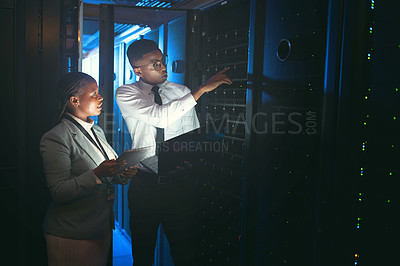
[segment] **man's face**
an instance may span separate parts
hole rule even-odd
[[[163,55],[159,49],[153,51],[143,55],[141,59],[131,63],[136,66],[133,70],[137,76],[141,77],[143,81],[149,84],[155,85],[163,83],[167,79],[168,75],[167,74],[166,67],[163,63]],[[160,68],[159,70],[155,70],[154,63],[159,64]]]

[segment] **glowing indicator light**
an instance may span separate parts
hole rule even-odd
[[[367,100],[368,98],[368,96],[363,97]]]
[[[370,34],[372,34],[372,27],[370,27]]]
[[[397,88],[395,88],[395,91],[398,92],[400,90]],[[400,45],[399,44],[399,46],[400,46]]]
[[[389,203],[390,203],[390,200],[386,201]]]
[[[389,175],[392,176],[394,174],[391,172],[389,172]]]
[[[365,126],[368,124],[365,122],[362,124]]]
[[[367,55],[367,59],[370,60],[371,58],[371,54],[369,52]]]
[[[393,119],[396,120],[396,116],[394,116]]]
[[[355,256],[357,258],[360,256],[356,253]]]

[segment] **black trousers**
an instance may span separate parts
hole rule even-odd
[[[195,245],[196,233],[196,228],[194,216],[194,198],[194,183],[192,179],[183,175],[170,177],[170,180],[160,180],[165,184],[158,184],[156,176],[140,171],[131,181],[128,194],[128,199],[130,214],[130,225],[132,241],[132,251],[134,262],[133,266],[151,266],[153,262],[158,229],[159,225],[162,224],[166,236],[169,242],[171,253],[175,266],[185,265],[186,266],[195,265],[196,243]]]

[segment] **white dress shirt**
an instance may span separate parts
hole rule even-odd
[[[77,117],[67,112],[66,114],[70,116],[82,126],[88,133],[93,139],[97,144],[97,141],[93,134],[92,130],[90,129],[93,127],[94,123],[94,121],[89,118],[91,120],[88,122],[84,121]],[[113,159],[115,159],[115,157],[113,153],[103,142],[99,137],[98,139],[101,143],[101,145],[104,149],[106,153],[110,160]],[[104,156],[102,152],[88,139],[88,140],[92,146],[96,151],[102,158]]]
[[[159,105],[154,102],[154,94],[151,90],[153,85],[145,83],[141,79],[137,82],[121,86],[116,90],[116,100],[126,124],[132,139],[132,148],[152,147],[155,155],[156,139],[156,127],[164,128],[164,140],[167,140],[195,129],[200,126],[194,107],[197,104],[192,95],[190,89],[185,86],[167,81],[158,85],[159,89],[159,93],[163,104]]]

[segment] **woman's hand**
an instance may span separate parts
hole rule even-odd
[[[99,166],[94,169],[94,171],[95,175],[99,178],[106,177],[110,177],[119,172],[119,171],[123,166],[125,162],[124,161],[120,162],[116,162],[115,159],[111,159],[113,160],[106,160],[102,162]]]
[[[124,178],[124,179],[128,179],[131,178],[136,175],[138,170],[136,166],[131,166],[131,167],[124,169],[120,174],[120,176]]]

